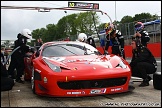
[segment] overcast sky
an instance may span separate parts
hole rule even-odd
[[[15,40],[16,38],[18,33],[20,33],[22,29],[27,28],[31,30],[31,31],[37,29],[44,28],[49,24],[57,24],[57,23],[62,17],[66,15],[63,10],[51,10],[50,12],[46,12],[42,13],[37,11],[38,10],[30,10],[10,9],[1,9],[1,40]],[[151,14],[152,15],[156,14],[161,17],[161,1],[112,1],[74,1],[77,2],[95,3],[99,3],[99,9],[105,12],[110,16],[113,21],[115,20],[119,21],[126,15],[134,17],[135,14],[139,14],[144,12],[147,13],[147,12]],[[43,7],[52,7],[56,8],[63,7],[68,7],[68,1],[1,1],[1,6],[26,6],[26,7],[30,6]],[[99,14],[101,23],[110,22],[110,21],[106,15],[102,15],[101,13],[97,13]],[[67,15],[80,12],[82,11],[79,11],[67,10]]]

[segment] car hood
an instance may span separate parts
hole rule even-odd
[[[112,56],[108,55],[104,56],[106,55],[99,55],[101,56],[95,55],[87,55],[83,56],[77,56],[61,57],[43,57],[43,59],[47,59],[50,62],[65,69],[71,69],[82,70],[96,68],[100,69],[100,68],[104,69],[102,68],[114,68],[120,64],[123,63],[120,57],[119,57],[115,55]],[[126,66],[123,64],[122,64],[122,65]]]

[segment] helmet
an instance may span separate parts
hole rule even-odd
[[[106,32],[106,34],[110,34],[114,29],[115,31],[114,26],[114,25],[109,23],[105,23],[105,27],[104,28]]]
[[[140,31],[144,28],[144,24],[141,22],[137,22],[134,27],[135,27],[135,31]]]
[[[32,39],[32,35],[30,30],[28,29],[24,29],[21,31],[21,35],[27,38],[28,39]]]
[[[80,33],[78,36],[78,41],[83,42],[85,42],[87,39],[87,35],[84,33]]]

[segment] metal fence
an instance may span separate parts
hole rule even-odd
[[[144,23],[145,23],[145,28],[148,33],[149,33],[150,39],[149,43],[154,43],[161,42],[161,17],[160,15],[159,17],[157,17],[153,19],[145,19],[139,20]],[[117,25],[117,29],[120,30],[123,35],[125,40],[124,39],[125,45],[130,45],[132,37],[133,36],[135,32],[134,27],[135,22],[129,22],[131,23],[126,23]],[[69,39],[72,41],[76,41],[77,37],[77,33],[76,35],[73,35],[69,36]],[[95,37],[95,35],[93,35],[96,40],[96,46],[100,46],[99,40],[95,38],[99,38],[97,37],[97,33]],[[152,23],[150,22],[154,21],[159,19],[160,23]],[[6,41],[2,40],[1,40],[1,48],[3,43],[4,42]],[[62,38],[64,39],[59,39],[59,41],[63,40],[67,40],[67,38]],[[106,37],[106,35],[104,34],[101,35],[100,33],[100,38],[101,36],[104,37],[102,36]],[[149,22],[151,23],[147,23],[148,22]],[[11,41],[13,41],[12,39]]]
[[[140,20],[143,24],[144,22],[145,28],[145,30],[149,33],[150,39],[149,43],[152,43],[161,42],[161,16],[159,17],[153,19],[155,20],[151,19],[146,19]],[[121,26],[117,26],[117,29],[121,31],[125,39],[125,45],[129,45],[131,43],[131,39],[135,32],[134,28],[135,22],[129,22],[131,23],[118,24]],[[156,22],[157,21],[159,22]]]
[[[158,16],[158,17],[151,19],[146,19],[138,20],[145,24],[145,30],[149,33],[150,39],[149,43],[152,43],[161,42],[161,20],[161,16]],[[117,25],[117,29],[120,30],[124,37],[125,41],[125,45],[130,45],[132,37],[133,36],[135,32],[134,28],[135,22],[129,22],[131,23],[126,23]],[[74,36],[69,36],[70,38],[70,40],[75,41],[77,39],[77,35],[72,35]],[[160,23],[152,23],[150,22],[154,21],[159,19]],[[100,41],[96,41],[97,46],[100,45],[99,42]],[[65,39],[60,39],[63,40]],[[148,23],[149,21],[150,23]],[[97,38],[97,35],[96,36]]]

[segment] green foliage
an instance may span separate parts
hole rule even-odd
[[[58,35],[54,38],[56,39],[60,39],[66,37],[66,32],[67,28],[66,30],[67,24],[67,18],[65,16],[59,20],[57,24],[57,29]]]
[[[98,31],[104,30],[105,23],[102,23],[97,27]]]
[[[139,21],[144,22],[144,19],[148,19],[152,18],[152,15],[149,13],[142,13],[140,14],[136,14],[133,18],[134,21]]]
[[[10,40],[6,40],[3,44],[4,46],[8,48],[11,44]]]
[[[44,43],[45,42],[57,40],[63,39],[69,37],[73,40],[75,40],[74,37],[76,37],[78,33],[79,33],[83,32],[88,34],[92,34],[96,33],[95,25],[94,24],[94,20],[96,25],[98,25],[97,28],[98,32],[104,29],[104,23],[99,24],[99,17],[96,13],[89,11],[91,12],[82,12],[75,14],[68,15],[61,18],[56,25],[54,24],[49,24],[44,28],[33,30],[32,34],[34,39],[37,39],[41,37]],[[134,32],[134,24],[129,25],[128,22],[129,23],[133,23],[136,21],[140,21],[144,22],[144,19],[150,19],[145,21],[155,20],[157,17],[157,15],[152,15],[149,13],[142,13],[140,14],[135,14],[135,16],[129,16],[127,15],[122,18],[121,21],[114,21],[115,25],[117,25],[117,28],[120,28],[124,29],[120,31],[130,31]],[[33,45],[35,41],[36,43],[36,40],[32,41],[32,43]],[[127,23],[128,25],[123,25]],[[93,16],[94,14],[94,18],[93,20]],[[124,33],[122,34],[126,34],[128,33]]]
[[[66,36],[69,36],[77,34],[77,28],[76,30],[77,25],[75,23],[77,18],[77,14],[72,14],[67,16],[66,17],[67,20],[66,25],[67,23],[66,27],[67,33],[66,31]]]
[[[120,23],[124,23],[133,22],[133,18],[132,17],[127,15],[128,16],[124,16],[121,20]]]
[[[44,33],[46,33],[44,37],[43,36],[44,41],[49,42],[49,41],[53,41],[56,37],[57,33],[56,30],[57,32],[56,25],[52,24],[48,24],[46,27],[46,32]]]
[[[139,14],[135,14],[135,16],[131,17],[133,16],[128,16],[128,15],[123,17],[120,22],[121,23],[127,23],[141,21],[142,22],[146,22],[151,21],[157,19],[157,15],[152,15],[149,13],[141,13]]]

